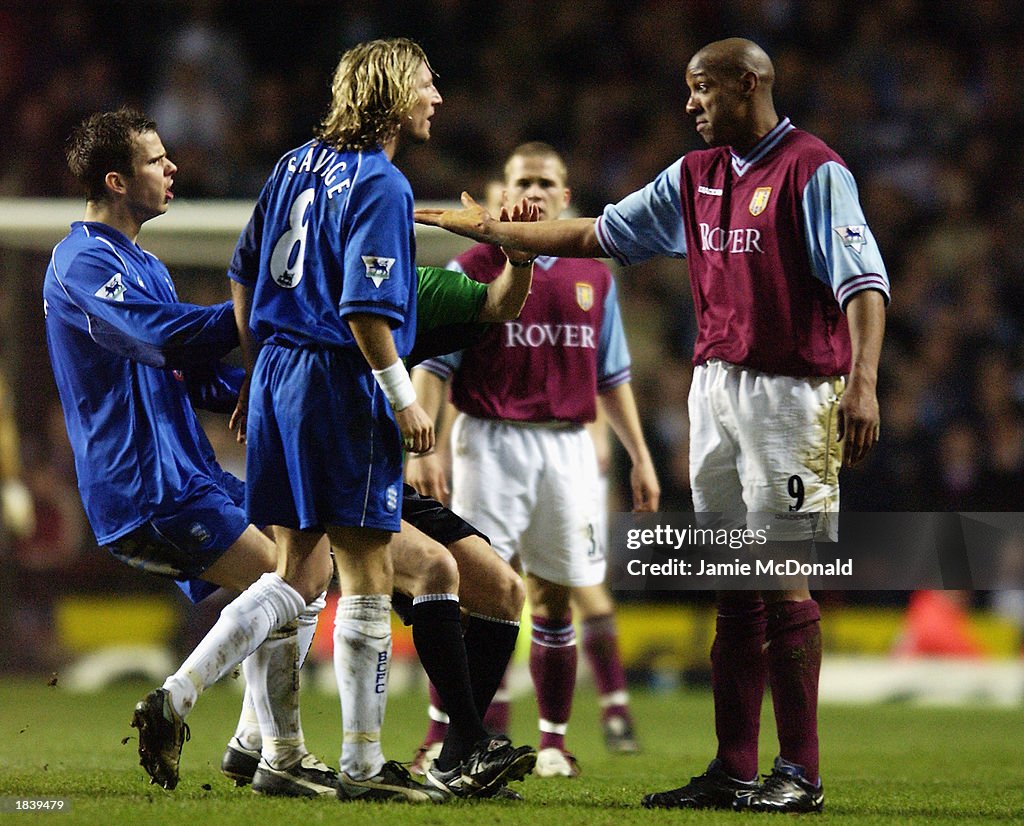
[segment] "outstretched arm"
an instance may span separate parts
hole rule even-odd
[[[594,227],[595,219],[587,218],[542,221],[530,223],[498,221],[465,191],[462,195],[463,209],[451,210],[424,208],[415,210],[415,219],[418,223],[438,227],[480,241],[535,254],[545,254],[563,257],[606,257],[605,253],[598,242]]]

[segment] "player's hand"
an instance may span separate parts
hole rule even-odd
[[[880,430],[880,418],[878,401],[873,384],[869,384],[852,377],[839,404],[837,420],[838,439],[844,442],[843,455],[843,465],[851,467],[858,465],[867,455],[879,438]]]
[[[634,465],[631,470],[630,478],[633,498],[633,512],[657,512],[660,501],[660,486],[653,465],[649,460]]]
[[[250,386],[250,376],[248,373],[240,386],[238,397],[235,408],[230,417],[228,423],[229,429],[235,432],[235,438],[237,443],[242,444],[246,443],[247,414]]]
[[[525,198],[513,205],[511,212],[506,206],[502,206],[500,211],[499,220],[503,222],[533,222],[540,219],[540,211],[538,206],[529,202]],[[509,261],[523,261],[534,257],[532,253],[516,249],[509,248],[502,246],[501,250]]]
[[[448,485],[444,461],[436,452],[407,459],[405,467],[405,482],[424,495],[432,497],[447,506],[449,502],[450,489]]]
[[[403,446],[408,452],[418,454],[425,453],[433,449],[435,441],[434,422],[418,402],[414,402],[402,410],[394,413],[403,441]]]
[[[488,241],[490,227],[495,223],[494,219],[486,209],[475,201],[467,192],[463,192],[461,198],[464,208],[456,210],[435,208],[422,208],[414,210],[414,217],[416,222],[426,225],[439,227],[454,233],[480,241]]]

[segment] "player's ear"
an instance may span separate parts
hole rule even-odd
[[[126,192],[126,178],[122,173],[115,171],[110,171],[105,176],[104,180],[106,187],[112,194],[119,195],[124,195]]]
[[[569,187],[565,187],[563,194],[563,209],[568,207],[571,201],[572,191]]]
[[[740,86],[741,90],[744,95],[752,95],[760,84],[758,74],[752,71],[745,71],[740,79]]]

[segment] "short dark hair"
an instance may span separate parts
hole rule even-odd
[[[509,156],[505,165],[502,180],[507,180],[509,165],[512,159],[516,157],[531,158],[550,158],[556,162],[563,179],[563,186],[568,180],[568,171],[564,160],[557,150],[550,144],[540,141],[532,141],[517,146]]]
[[[138,110],[128,107],[123,107],[115,111],[95,113],[86,118],[74,129],[67,142],[66,157],[71,172],[84,189],[88,200],[94,201],[106,198],[105,176],[113,170],[131,177],[133,170],[133,153],[135,136],[144,132],[155,131],[156,123]]]

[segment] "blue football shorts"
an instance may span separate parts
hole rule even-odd
[[[387,402],[360,352],[355,349],[307,349],[268,344],[261,348],[251,382],[247,427],[247,511],[252,523],[300,529],[322,529],[327,526],[376,528],[397,533],[400,529],[402,497],[402,461],[401,438]]]
[[[172,514],[155,516],[145,523],[107,545],[106,549],[116,558],[128,565],[144,572],[173,579],[192,602],[199,602],[220,587],[202,579],[202,575],[235,543],[250,523],[242,506],[242,490],[240,484],[237,491],[230,492],[211,487],[184,503]]]

